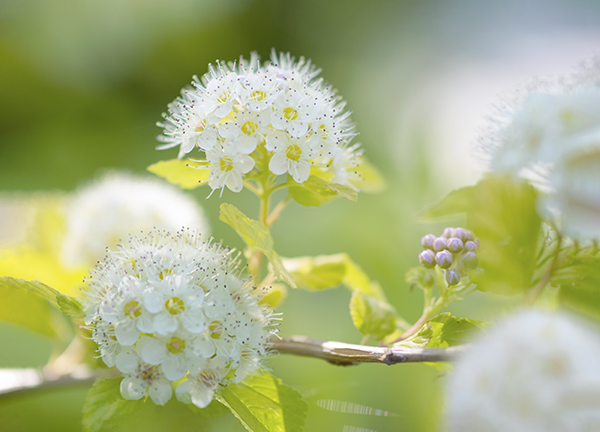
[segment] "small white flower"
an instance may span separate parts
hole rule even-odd
[[[267,137],[267,143],[265,147],[269,150],[274,152],[269,163],[269,168],[274,174],[279,175],[289,173],[296,182],[301,183],[307,180],[310,175],[311,160],[318,156],[318,152],[314,151],[309,140],[292,137],[280,131],[276,131],[270,133]]]
[[[158,367],[144,363],[134,352],[127,352],[119,355],[117,361],[126,372],[125,378],[121,381],[120,388],[121,395],[128,400],[138,400],[148,394],[153,402],[157,405],[164,405],[172,398],[172,389],[170,383],[161,373]]]
[[[223,147],[219,146],[206,153],[207,160],[210,164],[209,185],[213,190],[224,188],[226,186],[234,192],[240,192],[243,187],[243,180],[242,176],[250,171],[254,168],[255,162],[253,158],[245,154],[239,153],[235,150],[237,145],[231,141],[224,143]]]
[[[521,432],[585,431],[600,430],[600,372],[597,362],[600,357],[600,341],[597,336],[566,316],[534,311],[523,312],[500,323],[478,342],[457,362],[455,371],[448,384],[448,431],[453,432],[486,431],[490,432],[501,431]]]
[[[236,145],[237,151],[243,154],[250,154],[255,150],[259,142],[263,142],[265,134],[269,131],[268,126],[270,122],[270,110],[264,110],[262,111],[241,111],[236,114],[235,121],[225,122],[219,129],[219,133],[223,138],[235,141]]]
[[[213,358],[204,360],[194,371],[189,372],[193,375],[178,386],[176,390],[176,395],[177,399],[185,403],[192,403],[200,408],[204,408],[210,404],[219,385],[223,380],[228,371],[227,367],[229,360],[224,357],[217,356]]]

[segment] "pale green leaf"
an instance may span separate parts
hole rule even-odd
[[[551,280],[552,285],[560,287],[558,299],[561,305],[578,312],[583,313],[595,319],[600,320],[600,258],[597,248],[593,246],[581,250],[575,251],[562,262],[561,266],[553,276]]]
[[[377,282],[370,279],[358,264],[357,264],[345,253],[330,255],[324,255],[313,257],[308,257],[286,258],[282,261],[300,288],[311,290],[318,290],[336,287],[340,284],[344,284],[350,291],[359,290],[365,294],[384,302],[386,301],[383,291]]]
[[[437,203],[420,212],[417,216],[419,220],[426,221],[435,221],[441,218],[445,218],[455,214],[464,213],[470,208],[475,192],[476,186],[468,186],[451,191],[447,196]]]
[[[335,255],[330,255],[311,257],[301,257],[289,259],[284,258],[283,262],[286,268],[290,273],[300,288],[311,290],[318,290],[335,287],[343,282],[347,272],[347,254],[339,254]]]
[[[58,292],[56,295],[56,301],[58,306],[63,313],[68,316],[74,319],[83,319],[85,315],[84,308],[82,304],[76,298],[68,296]]]
[[[392,333],[396,330],[396,312],[392,306],[385,302],[380,301],[365,294],[359,290],[355,290],[350,301],[350,312],[354,325],[363,335],[372,337],[377,340],[381,340]]]
[[[223,202],[220,207],[220,220],[232,227],[244,241],[249,248],[253,249],[257,249],[263,253],[271,263],[275,276],[284,281],[294,288],[297,287],[292,277],[284,266],[282,261],[278,254],[274,251],[274,243],[269,229],[261,222],[249,218],[234,206]]]
[[[311,175],[304,183],[297,183],[291,177],[287,183],[290,196],[298,203],[305,206],[320,206],[340,196],[344,197],[355,202],[357,201],[358,195],[356,191],[350,187],[338,184],[330,183],[324,179],[315,175]]]
[[[357,166],[352,169],[358,176],[358,180],[350,179],[350,183],[362,192],[371,193],[378,193],[385,189],[386,184],[383,178],[376,168],[363,157],[359,157]]]
[[[449,313],[442,313],[433,318],[425,323],[418,332],[409,338],[394,345],[396,347],[419,348],[440,348],[462,344],[471,341],[487,324],[480,321],[463,318],[454,317]]]
[[[291,388],[282,384],[280,380],[267,373],[261,376],[256,375],[239,384],[227,386],[221,392],[217,399],[230,409],[233,414],[240,420],[247,430],[255,432],[298,432],[303,431],[308,407],[300,394]]]
[[[120,393],[120,384],[123,378],[120,377],[96,381],[92,387],[88,392],[83,407],[83,415],[82,420],[84,432],[96,432],[109,429],[118,425],[119,421],[141,408],[143,401],[130,401],[123,398]]]
[[[193,189],[205,184],[209,175],[209,171],[208,167],[201,169],[194,169],[193,167],[205,166],[203,164],[187,160],[171,159],[173,160],[160,161],[147,167],[147,170],[156,175],[163,178],[173,184],[177,185],[183,189]]]
[[[482,241],[477,253],[480,268],[484,270],[471,279],[480,290],[503,294],[517,294],[530,288],[536,262],[536,253],[541,224],[541,220],[536,211],[536,192],[533,187],[524,181],[516,181],[507,177],[488,176],[475,185],[452,192],[437,205],[422,213],[420,218],[433,219],[461,212],[466,213],[467,227]]]
[[[72,321],[59,312],[60,306],[57,301],[57,296],[64,300],[71,298],[38,281],[29,281],[5,276],[0,278],[0,295],[3,299],[0,303],[0,319],[26,328],[39,334],[51,338],[57,352],[64,350],[74,335],[74,329]]]

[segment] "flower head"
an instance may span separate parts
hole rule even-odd
[[[194,200],[185,195],[176,187],[157,179],[112,172],[89,184],[81,187],[67,205],[66,218],[66,231],[62,249],[62,260],[68,265],[91,265],[105,255],[107,246],[112,248],[121,240],[126,240],[131,230],[146,231],[154,228],[175,231],[184,226],[199,230],[208,235],[208,224],[203,211]]]
[[[596,335],[591,333],[568,317],[535,311],[528,311],[507,319],[495,327],[482,339],[474,344],[467,354],[457,362],[456,369],[448,384],[448,430],[465,432],[474,431],[547,431],[575,431],[600,430],[600,371],[596,365],[600,354],[600,341]]]
[[[121,386],[121,395],[127,399],[139,399],[148,394],[155,403],[162,405],[172,397],[171,383],[184,379],[177,388],[177,398],[205,408],[219,389],[231,382],[239,382],[248,374],[258,370],[268,350],[270,336],[274,333],[270,311],[260,306],[247,281],[238,275],[236,259],[231,257],[231,252],[209,242],[203,242],[197,234],[186,231],[173,235],[160,231],[152,231],[143,237],[132,236],[127,246],[121,245],[117,251],[109,251],[107,258],[93,269],[88,280],[89,288],[85,293],[86,323],[92,331],[92,338],[99,346],[99,355],[109,367],[116,366],[125,376]]]
[[[165,129],[158,139],[163,142],[158,148],[162,149],[180,146],[179,157],[183,157],[196,148],[205,153],[209,172],[208,183],[213,190],[227,187],[236,193],[242,189],[245,175],[255,168],[255,160],[264,159],[265,152],[270,161],[267,165],[256,165],[257,169],[268,169],[273,176],[288,174],[298,183],[307,181],[312,169],[324,173],[333,172],[335,182],[351,186],[348,168],[356,164],[357,146],[348,144],[356,134],[343,101],[332,88],[316,78],[320,71],[302,57],[297,61],[288,54],[277,55],[274,51],[271,60],[261,65],[259,58],[254,52],[248,60],[242,58],[238,63],[219,63],[200,79],[194,78],[193,87],[186,87],[180,96],[170,105],[164,121],[158,124]],[[233,162],[225,165],[230,171],[223,173],[223,155]]]
[[[492,132],[488,133],[485,143],[490,159],[490,167],[495,172],[526,179],[547,195],[538,203],[539,215],[551,220],[568,235],[579,240],[600,239],[600,156],[600,61],[596,59],[572,75],[536,84],[520,94],[512,103],[501,108],[493,118],[495,126]]]

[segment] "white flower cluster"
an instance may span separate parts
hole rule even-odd
[[[203,210],[194,200],[187,196],[178,188],[158,179],[117,172],[109,172],[97,180],[78,189],[66,206],[66,230],[62,248],[62,261],[69,266],[90,266],[105,255],[107,246],[113,248],[119,241],[127,239],[132,230],[147,231],[155,228],[174,232],[184,226],[193,229],[197,229],[203,234],[208,235],[209,229]]]
[[[180,146],[179,157],[183,157],[197,147],[206,154],[206,162],[210,170],[208,183],[213,190],[226,187],[237,193],[243,188],[243,179],[255,166],[259,160],[267,159],[269,172],[276,175],[289,174],[298,184],[306,181],[311,173],[311,168],[329,173],[334,183],[352,186],[351,180],[358,180],[352,170],[358,163],[357,157],[362,153],[358,145],[350,145],[350,141],[356,134],[349,120],[349,112],[344,110],[345,104],[332,88],[316,77],[319,71],[302,57],[298,62],[288,54],[277,55],[273,52],[271,61],[261,65],[259,58],[254,52],[249,60],[241,58],[239,63],[219,63],[200,79],[194,76],[193,87],[183,88],[181,96],[169,105],[169,113],[164,115],[166,121],[157,124],[165,129],[158,139],[165,143],[157,148],[162,149]]]
[[[600,239],[600,60],[596,60],[575,74],[553,81],[538,83],[520,94],[514,102],[500,108],[494,117],[495,127],[486,137],[485,146],[490,154],[491,169],[499,173],[525,178],[548,194],[538,205],[540,214],[561,224],[566,235],[582,240],[593,238]]]
[[[597,336],[566,316],[534,311],[529,311],[507,319],[494,328],[481,340],[473,344],[468,353],[457,362],[455,372],[450,378],[448,385],[447,429],[451,432],[555,432],[565,432],[600,431],[600,341]]]
[[[105,262],[99,263],[92,271],[88,281],[90,288],[85,293],[86,323],[92,332],[92,340],[98,344],[100,356],[108,367],[116,366],[124,375],[120,388],[123,398],[135,401],[147,395],[159,406],[172,398],[172,383],[178,383],[176,394],[178,400],[203,408],[209,404],[220,387],[233,382],[237,383],[261,367],[261,359],[268,353],[269,339],[274,332],[270,311],[259,305],[247,281],[237,276],[237,261],[231,257],[231,251],[209,242],[203,242],[196,233],[180,232],[175,235],[154,231],[142,237],[131,236],[128,246],[121,245],[117,252],[110,252]]]

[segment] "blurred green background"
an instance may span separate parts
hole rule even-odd
[[[389,186],[381,195],[360,194],[358,205],[342,199],[317,209],[291,204],[273,230],[277,250],[286,257],[346,252],[383,286],[389,299],[409,322],[421,315],[421,294],[409,291],[403,277],[407,269],[417,264],[420,236],[444,227],[418,224],[413,215],[454,188],[475,181],[485,169],[476,152],[477,125],[484,124],[485,109],[497,94],[535,75],[566,71],[580,59],[593,53],[600,41],[600,4],[592,1],[505,1],[265,0],[24,0],[0,0],[0,191],[72,190],[109,166],[142,173],[149,164],[176,156],[176,150],[155,152],[156,121],[194,74],[203,75],[209,62],[235,59],[256,50],[266,60],[272,48],[312,59],[347,102],[369,160],[381,170]],[[310,405],[306,431],[438,431],[443,402],[441,373],[423,365],[337,367],[318,360],[280,356],[269,362],[274,374],[307,395]],[[358,343],[362,336],[353,328],[348,309],[350,293],[340,288],[320,293],[292,292],[279,311],[283,313],[282,335],[302,334],[321,339]],[[0,400],[0,429],[4,431],[80,431],[80,414],[86,387]],[[43,364],[50,348],[44,341],[5,325],[0,328],[0,367],[23,367]],[[232,230],[218,221],[218,205],[226,200],[256,218],[256,205],[249,193],[216,195],[206,202],[207,188],[191,191],[208,213],[215,237],[239,249],[243,245]],[[508,307],[505,300],[477,294],[450,309],[456,314],[486,320]],[[396,417],[342,413],[320,408],[322,400],[345,401],[395,413]],[[168,430],[189,420],[182,412],[176,419],[150,420],[144,430]],[[225,422],[219,430],[243,430]],[[0,220],[6,230],[14,221]]]

